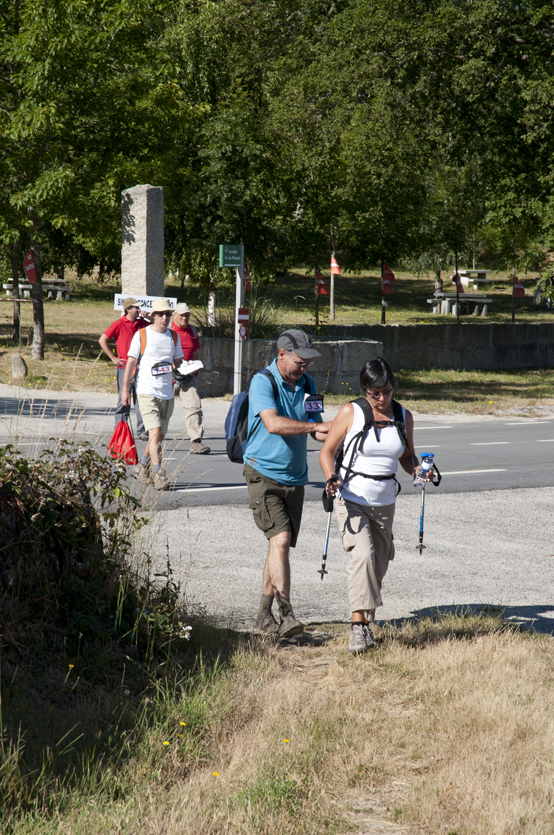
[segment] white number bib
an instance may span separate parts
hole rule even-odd
[[[151,372],[152,376],[156,377],[161,375],[170,374],[172,371],[172,364],[159,363],[151,367]]]
[[[307,413],[320,413],[324,411],[324,399],[323,395],[313,394],[306,394],[304,401],[304,411]]]

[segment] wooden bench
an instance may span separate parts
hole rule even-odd
[[[43,293],[47,293],[47,298],[51,299],[55,297],[57,301],[64,300],[69,301],[71,296],[72,288],[63,281],[59,280],[43,280]],[[19,282],[19,292],[23,294],[23,298],[28,299],[31,297],[32,285],[29,283]],[[5,291],[7,296],[12,296],[13,290],[13,282],[7,282],[2,285]]]
[[[445,315],[457,315],[456,305],[457,293],[439,293],[435,298],[427,299],[427,304],[434,304],[433,313]],[[459,302],[462,308],[460,312],[461,314],[466,306],[475,305],[471,315],[479,315],[479,305],[482,305],[482,310],[480,315],[484,317],[488,316],[488,306],[493,300],[489,298],[484,294],[479,294],[459,293]]]

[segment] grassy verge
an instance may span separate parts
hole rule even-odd
[[[90,684],[76,669],[65,682],[53,672],[37,717],[54,726],[53,716],[63,716],[72,731],[45,749],[42,770],[24,776],[39,787],[34,807],[21,816],[3,809],[4,833],[164,832],[168,835],[244,833],[302,834],[401,831],[459,835],[551,832],[552,826],[551,792],[554,775],[554,721],[548,708],[554,694],[551,638],[518,633],[503,626],[498,611],[478,615],[466,614],[376,629],[380,648],[361,659],[347,655],[347,627],[336,625],[313,626],[304,640],[280,649],[267,642],[195,624],[190,644],[197,662],[187,673],[175,666],[154,671],[143,693],[122,681],[110,689]],[[29,738],[23,718],[21,735],[10,747],[4,735],[3,774],[22,786],[14,764],[23,762]],[[4,689],[4,704],[14,698],[18,675]],[[94,729],[84,750],[77,740],[85,727]]]

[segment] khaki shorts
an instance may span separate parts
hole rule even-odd
[[[304,492],[304,486],[284,485],[261,474],[247,464],[244,468],[243,473],[247,483],[250,501],[249,506],[253,512],[254,520],[259,529],[263,532],[268,540],[282,532],[290,532],[291,536],[290,547],[295,547],[299,532],[302,515]]]
[[[154,429],[160,428],[164,437],[167,433],[169,422],[173,412],[174,406],[174,398],[168,400],[156,398],[151,395],[143,394],[137,396],[140,411],[143,417],[145,429],[148,431]]]

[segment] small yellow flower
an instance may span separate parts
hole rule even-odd
[[[169,741],[165,741],[162,743],[166,746],[169,745]]]
[[[219,776],[219,773],[215,771],[213,772],[213,776]]]
[[[182,726],[186,725],[186,722],[185,721],[181,721],[180,724]]]
[[[177,734],[178,738],[182,738],[183,736],[183,734],[178,734],[178,736]]]
[[[74,665],[72,664],[70,664],[68,665],[69,669],[73,669],[74,667]]]
[[[290,740],[289,739],[285,739],[284,741],[285,743],[289,743]]]

